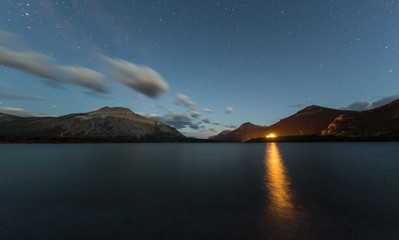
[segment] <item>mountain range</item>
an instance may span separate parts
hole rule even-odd
[[[399,100],[394,101],[381,107],[366,111],[356,111],[340,110],[322,107],[314,105],[307,107],[291,116],[285,118],[270,126],[259,126],[248,122],[243,124],[238,128],[226,134],[222,132],[222,135],[212,136],[212,139],[216,139],[220,141],[237,141],[242,142],[257,138],[263,138],[272,133],[278,136],[308,136],[312,135],[321,136],[365,137],[399,136]]]
[[[96,111],[72,114],[58,117],[21,117],[0,113],[0,136],[29,137],[68,138],[89,139],[102,139],[125,140],[134,142],[147,141],[175,141],[186,137],[174,128],[166,125],[155,118],[147,118],[137,114],[126,108],[116,107],[105,107]]]
[[[141,142],[198,141],[202,140],[187,138],[176,129],[163,123],[155,118],[147,118],[137,114],[126,108],[118,107],[105,107],[95,111],[84,113],[78,113],[57,117],[21,117],[0,113],[0,135],[4,143],[4,138],[20,138],[43,138],[58,139],[62,142],[66,139],[95,140]],[[338,136],[347,138],[368,137],[383,137],[390,136],[399,137],[399,99],[381,107],[366,111],[353,111],[333,109],[314,105],[307,107],[288,117],[270,126],[261,126],[246,122],[233,131],[225,130],[215,136],[211,136],[209,140],[216,141],[243,142],[251,139],[264,138],[271,133],[279,137],[286,136]]]

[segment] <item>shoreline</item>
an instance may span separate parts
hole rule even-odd
[[[0,136],[0,144],[66,144],[89,143],[166,143],[240,143],[285,142],[399,142],[399,136],[373,136],[355,137],[333,136],[321,136],[316,135],[312,136],[284,136],[272,138],[256,138],[241,142],[239,141],[220,141],[205,139],[188,138],[180,139],[145,139],[140,140],[134,139],[119,139],[115,138],[111,139],[103,138],[90,138],[68,137],[40,137],[18,136]]]

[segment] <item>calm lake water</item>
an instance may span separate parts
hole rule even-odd
[[[92,144],[0,145],[0,239],[222,239],[399,239],[399,143],[268,143],[240,144],[166,144]]]

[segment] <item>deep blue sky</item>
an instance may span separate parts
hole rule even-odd
[[[63,1],[47,0],[25,1],[3,0],[0,4],[0,49],[21,53],[14,56],[18,60],[33,52],[51,57],[49,67],[61,71],[57,66],[85,67],[102,74],[107,84],[105,88],[87,87],[67,79],[57,84],[53,77],[44,76],[31,68],[32,57],[23,65],[11,64],[7,55],[0,66],[0,111],[21,108],[30,112],[58,115],[95,110],[104,106],[120,106],[129,108],[135,112],[159,117],[188,135],[204,137],[224,129],[231,125],[237,126],[247,121],[262,125],[269,125],[296,112],[306,106],[314,104],[334,108],[344,108],[353,103],[352,109],[366,109],[372,107],[372,103],[385,98],[392,99],[399,97],[399,2],[379,0],[327,1],[314,0],[258,1],[155,1],[147,0],[137,1],[79,0]],[[147,66],[160,75],[168,87],[155,90],[155,97],[148,93],[148,85],[145,94],[116,80],[121,69],[109,66],[132,66],[127,63]],[[175,99],[178,93],[188,96],[197,106],[186,106]],[[226,107],[232,107],[233,111],[226,114]],[[212,113],[203,112],[204,108],[212,109]],[[111,62],[120,59],[126,62]]]

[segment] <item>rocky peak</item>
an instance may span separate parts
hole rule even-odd
[[[246,122],[242,124],[239,128],[247,128],[257,126],[249,122]]]
[[[118,107],[104,107],[95,111],[89,112],[86,114],[90,115],[99,116],[97,115],[103,116],[122,117],[127,118],[125,117],[145,118],[135,113],[129,109],[128,108]]]
[[[92,112],[94,113],[124,113],[133,113],[130,109],[121,107],[110,107],[106,106],[106,107],[101,108],[95,111]]]
[[[312,114],[318,112],[320,112],[324,110],[329,109],[327,108],[316,105],[312,105],[310,106],[309,106],[297,112],[295,115],[301,115]]]

